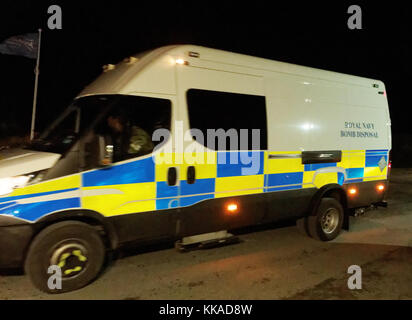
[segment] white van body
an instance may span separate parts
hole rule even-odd
[[[130,241],[149,241],[164,238],[176,238],[290,218],[298,219],[313,214],[322,197],[333,197],[339,200],[347,215],[353,209],[383,202],[386,193],[391,145],[391,125],[384,82],[380,81],[274,61],[192,45],[178,45],[159,48],[130,58],[114,66],[107,66],[102,75],[80,93],[74,103],[101,97],[105,100],[115,97],[140,97],[168,101],[171,107],[169,140],[150,154],[124,160],[104,168],[100,167],[81,169],[77,163],[82,155],[82,135],[73,139],[73,145],[63,152],[41,149],[43,153],[25,150],[30,156],[6,160],[10,156],[0,154],[0,179],[27,174],[41,170],[45,172],[43,177],[0,197],[0,226],[8,226],[0,229],[0,264],[13,265],[23,262],[26,250],[39,231],[56,221],[75,219],[102,225],[113,248]],[[211,94],[215,100],[224,95],[228,98],[253,99],[259,102],[264,113],[261,121],[263,136],[260,149],[231,151],[236,153],[251,152],[259,156],[260,167],[256,173],[242,174],[243,164],[221,164],[216,161],[228,151],[207,149],[215,162],[203,164],[178,163],[166,164],[153,163],[153,159],[166,152],[177,154],[183,151],[176,146],[177,129],[188,132],[193,121],[188,110],[207,112],[201,117],[219,119],[212,106],[199,108],[187,104],[190,99],[202,103],[201,97]],[[252,120],[258,109],[252,106],[233,113],[233,117],[248,117]],[[32,162],[47,157],[43,168],[33,169]],[[183,141],[183,150],[197,143],[190,137]],[[8,172],[7,163],[19,164],[21,169]],[[171,167],[176,168],[177,180],[170,184]],[[228,215],[227,208],[235,208],[237,212]],[[189,170],[194,176],[189,182]],[[227,108],[237,108],[228,103]],[[219,109],[224,113],[225,105]]]

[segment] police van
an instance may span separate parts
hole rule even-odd
[[[106,65],[101,76],[82,91],[69,107],[32,143],[24,148],[5,150],[0,153],[0,267],[23,267],[36,287],[47,292],[56,292],[48,286],[50,266],[59,266],[62,276],[62,292],[77,289],[90,283],[100,273],[107,252],[130,242],[141,244],[169,239],[178,239],[286,219],[295,219],[300,230],[312,238],[324,241],[333,240],[348,223],[348,216],[356,210],[385,203],[390,165],[391,125],[384,83],[380,81],[305,67],[192,45],[165,46],[128,58],[116,65]],[[140,148],[138,135],[131,143],[121,132],[130,132],[133,126],[151,138],[149,148]],[[127,153],[132,146],[143,152]],[[110,128],[121,127],[115,135]]]

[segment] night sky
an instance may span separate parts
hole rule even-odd
[[[130,55],[163,45],[189,43],[324,69],[382,80],[386,84],[394,133],[412,133],[412,127],[407,113],[410,107],[410,91],[408,79],[412,72],[411,18],[403,2],[382,5],[377,2],[317,1],[288,1],[282,2],[232,1],[112,1],[110,5],[105,1],[18,1],[2,1],[0,5],[0,42],[11,36],[35,31],[40,27],[44,30],[42,45],[38,108],[38,127],[43,127],[65,108],[81,89],[100,74],[104,64],[115,63]],[[0,54],[0,77],[1,135],[23,134],[29,131],[33,93],[35,61],[27,58]],[[47,26],[47,7],[52,4],[60,5],[63,13],[63,30],[49,30]],[[360,4],[363,14],[363,30],[349,30],[347,26],[349,4]]]

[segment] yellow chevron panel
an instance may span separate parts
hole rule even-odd
[[[348,153],[350,156],[350,166],[347,168],[361,168],[365,166],[365,158],[366,160],[365,150],[354,150]]]
[[[91,195],[82,197],[82,207],[87,209],[94,210],[106,216],[109,216],[119,214],[133,213],[146,211],[155,210],[156,186],[155,182],[119,185],[92,187],[86,187],[81,190],[92,190],[98,194],[99,190],[102,194]]]
[[[234,191],[228,192],[215,193],[215,198],[219,198],[237,196],[246,195],[263,193],[263,188],[259,188],[261,189],[241,190]]]
[[[303,174],[303,183],[302,187],[304,188],[308,188],[313,187],[313,179],[315,172],[316,171],[305,171]]]
[[[174,153],[157,153],[155,156],[155,181],[159,182],[160,181],[167,181],[167,177],[168,169],[171,167],[180,167],[181,163],[183,163],[183,156],[182,154]]]
[[[385,176],[376,176],[378,177],[374,177],[364,178],[363,180],[364,182],[369,181],[385,180],[388,178]]]
[[[192,153],[184,153],[184,163],[181,167],[180,179],[185,180],[187,179],[187,168],[190,166],[194,166],[196,170],[196,179],[216,178],[217,174],[217,157],[216,152],[212,152]]]
[[[316,174],[314,184],[317,188],[320,188],[325,185],[338,182],[338,176],[337,172],[330,172],[326,173],[320,173]]]
[[[382,172],[379,167],[365,167],[364,170],[364,176],[365,178],[369,177],[373,177],[380,176],[378,177],[385,176],[386,178],[387,174],[387,168],[385,168]]]
[[[265,167],[265,174],[283,173],[298,172],[304,172],[304,166],[301,158],[296,158],[274,159],[268,159],[269,156],[266,156],[265,159],[266,160]],[[269,155],[278,155],[299,154],[302,152],[293,152],[287,151],[289,152],[269,152]]]
[[[124,214],[135,213],[141,212],[152,211],[156,210],[156,201],[154,200],[147,200],[145,201],[137,201],[129,203],[117,208],[112,212],[112,216]]]
[[[347,168],[351,168],[350,155],[351,154],[347,151],[342,151],[342,157],[341,162],[339,162],[337,163],[337,167]]]
[[[215,198],[223,197],[239,195],[259,193],[263,193],[264,181],[264,175],[253,175],[251,176],[244,176],[228,177],[216,178],[215,183]]]
[[[24,195],[61,190],[75,188],[80,188],[81,184],[81,174],[77,174],[68,176],[52,180],[49,180],[32,185],[27,186],[23,188],[15,189],[12,194],[8,195],[11,196]]]

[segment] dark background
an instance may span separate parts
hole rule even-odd
[[[411,17],[405,2],[387,2],[383,5],[375,1],[328,1],[270,1],[266,2],[250,1],[151,1],[127,1],[4,1],[0,2],[0,42],[11,36],[36,31],[40,26],[43,30],[38,105],[37,128],[42,128],[64,109],[82,88],[99,75],[104,64],[117,62],[130,55],[163,45],[190,43],[276,60],[382,80],[386,85],[392,122],[393,138],[393,157],[395,166],[412,166],[412,148],[409,143],[412,138],[412,128],[408,114],[411,103],[408,77],[412,70]],[[0,54],[0,138],[12,135],[23,135],[29,132],[33,94],[35,61],[27,58]],[[49,30],[47,26],[47,7],[53,4],[61,5],[63,15],[63,30]],[[349,30],[347,9],[352,3],[362,7],[363,30]]]

